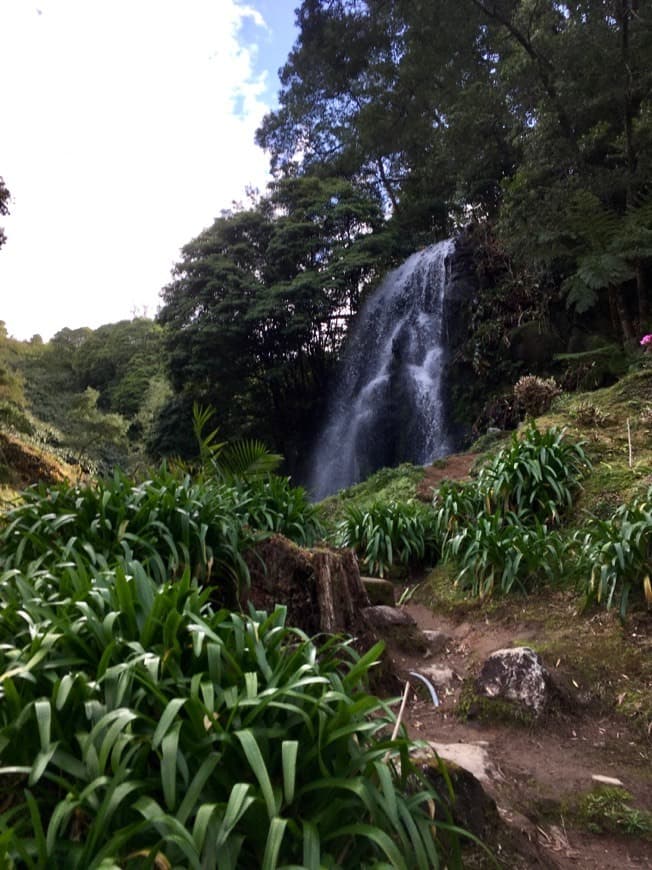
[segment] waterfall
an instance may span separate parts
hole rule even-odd
[[[450,259],[455,247],[454,240],[446,240],[412,255],[402,266],[388,274],[364,305],[347,340],[340,377],[328,409],[327,422],[312,457],[310,489],[316,500],[363,479],[378,468],[395,465],[402,461],[425,464],[451,451],[446,434],[442,389],[442,373],[446,357],[444,302],[450,275]]]

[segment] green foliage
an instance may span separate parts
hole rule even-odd
[[[650,584],[649,567],[652,554],[652,487],[645,496],[619,506],[608,520],[594,518],[586,531],[577,533],[576,538],[580,563],[585,579],[583,583],[586,605],[597,603],[608,607],[617,606],[622,617],[626,615],[632,594],[637,600],[645,600],[648,606],[652,606],[652,588]]]
[[[69,565],[55,571],[5,572],[0,583],[0,780],[3,810],[0,820],[0,862],[5,866],[86,868],[115,866],[252,867],[368,867],[423,868],[461,865],[455,834],[446,823],[445,806],[423,783],[410,758],[411,743],[403,736],[390,739],[394,718],[386,704],[365,693],[363,683],[381,648],[375,647],[361,659],[347,643],[332,638],[318,650],[305,635],[284,625],[284,609],[244,616],[208,607],[208,592],[192,582],[188,571],[174,583],[159,584],[135,561],[121,569],[94,574]],[[435,824],[426,808],[436,800]]]
[[[253,439],[229,442],[218,442],[218,427],[207,433],[205,430],[215,413],[213,408],[204,408],[194,402],[193,409],[193,431],[199,447],[199,471],[203,478],[213,477],[219,480],[230,482],[243,478],[249,481],[266,479],[279,467],[283,460],[281,455],[271,453],[261,441]]]
[[[487,512],[514,512],[521,521],[534,520],[558,523],[563,513],[570,508],[581,479],[591,467],[582,444],[567,440],[563,431],[555,428],[539,431],[534,422],[528,426],[520,440],[515,433],[510,446],[501,450],[489,465],[480,470],[477,485],[485,502]]]
[[[575,811],[580,821],[584,823],[589,830],[595,833],[605,833],[626,834],[638,836],[652,834],[652,815],[648,812],[638,810],[631,806],[632,795],[623,788],[615,787],[601,787],[590,792],[583,796]]]
[[[125,448],[128,423],[121,415],[114,413],[104,413],[98,407],[99,392],[89,387],[75,397],[70,408],[68,443],[76,452],[79,461],[90,453],[93,457],[107,457],[107,448]]]
[[[366,570],[372,574],[382,577],[393,564],[404,565],[434,563],[438,555],[434,526],[435,517],[431,508],[416,501],[393,502],[378,502],[365,509],[351,505],[346,508],[345,517],[337,526],[336,540],[340,546],[353,547]]]
[[[179,478],[163,466],[155,475],[139,484],[134,484],[120,472],[93,485],[61,484],[51,488],[40,487],[27,490],[20,505],[4,515],[0,533],[3,569],[24,569],[32,563],[53,569],[61,563],[71,562],[96,571],[135,559],[143,563],[151,576],[161,583],[189,568],[194,575],[209,581],[214,572],[219,580],[229,579],[245,583],[248,577],[241,553],[251,538],[251,531],[244,527],[242,520],[244,508],[237,490],[227,486],[209,486],[197,484],[188,476]]]
[[[338,522],[343,519],[347,506],[355,506],[361,508],[368,508],[376,502],[404,502],[412,500],[416,497],[417,487],[424,474],[423,468],[406,462],[394,468],[382,468],[360,483],[340,491],[337,495],[329,497],[320,503],[320,509],[328,528],[329,533],[334,533]]]
[[[568,441],[561,430],[550,429],[541,433],[532,422],[520,439],[514,435],[510,446],[501,450],[488,465],[482,468],[476,482],[465,484],[443,484],[434,499],[436,536],[441,542],[442,560],[455,563],[458,569],[457,584],[475,596],[486,597],[496,592],[508,593],[514,589],[529,591],[543,580],[550,582],[561,576],[566,545],[557,533],[550,530],[550,526],[559,524],[564,514],[571,506],[581,478],[591,467],[582,445]]]
[[[259,438],[281,450],[290,462],[312,434],[310,427],[344,337],[350,316],[359,306],[361,292],[378,274],[379,252],[369,247],[370,231],[382,223],[378,202],[342,179],[297,178],[280,180],[251,208],[224,215],[184,248],[172,282],[163,290],[164,304],[157,318],[164,327],[169,376],[176,395],[163,411],[154,444],[162,452],[181,453],[184,432],[167,417],[178,417],[177,409],[194,401],[219,408],[221,430],[229,440],[246,437]]]
[[[527,525],[523,524],[516,515],[509,513],[486,513],[482,512],[473,525],[464,525],[455,536],[447,539],[443,549],[442,558],[447,561],[455,561],[458,569],[455,586],[475,597],[486,598],[495,593],[508,594],[513,591],[530,592],[545,582],[553,582],[562,576],[565,545],[559,535],[537,520]]]
[[[263,479],[256,479],[237,487],[246,511],[242,516],[243,521],[254,529],[282,534],[302,546],[310,546],[325,535],[318,508],[309,502],[305,489],[291,484],[290,479],[271,474]]]

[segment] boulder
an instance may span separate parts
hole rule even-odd
[[[489,795],[476,775],[468,769],[438,753],[439,747],[433,745],[433,753],[430,757],[420,756],[418,762],[421,771],[430,785],[445,802],[455,824],[471,833],[483,842],[495,840],[497,830],[502,826],[495,800]],[[453,798],[449,793],[447,780],[450,780],[453,790]]]
[[[422,633],[411,615],[402,609],[385,605],[365,607],[362,611],[362,615],[369,629],[393,646],[405,652],[414,653],[422,653],[426,651],[426,644]]]
[[[536,717],[548,710],[555,692],[552,679],[537,653],[528,647],[516,647],[494,651],[484,663],[475,686],[477,695],[496,700],[514,704]]]

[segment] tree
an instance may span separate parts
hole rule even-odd
[[[280,180],[255,207],[224,215],[183,249],[181,262],[174,269],[174,280],[163,291],[164,305],[158,316],[165,329],[169,373],[175,394],[171,420],[195,401],[216,407],[225,437],[256,436],[287,457],[291,463],[314,425],[314,418],[346,330],[346,323],[359,304],[361,293],[377,274],[378,252],[372,230],[381,225],[380,204],[342,180],[303,177]],[[160,444],[170,446],[167,410],[161,416]],[[188,435],[179,430],[179,443]]]
[[[9,203],[11,196],[9,191],[5,184],[4,180],[0,175],[0,216],[5,216],[9,214]],[[0,248],[6,242],[6,235],[3,228],[0,226]]]
[[[102,412],[98,407],[99,392],[88,387],[83,393],[77,395],[71,407],[70,424],[67,442],[77,453],[77,461],[81,463],[83,459],[97,459],[108,468],[115,464],[116,449],[121,454],[126,448],[127,421],[118,414]]]
[[[396,230],[413,247],[434,235],[444,235],[471,215],[498,221],[500,235],[519,267],[570,288],[569,280],[593,252],[600,229],[573,236],[578,201],[596,198],[600,210],[625,220],[640,239],[649,232],[646,206],[652,169],[652,19],[649,0],[461,0],[455,4],[435,0],[304,0],[298,12],[299,36],[282,72],[279,108],[266,117],[257,135],[259,143],[269,150],[276,175],[344,175],[360,186],[371,184],[383,198]],[[605,305],[609,296],[616,329],[627,339],[650,322],[650,261],[641,243],[634,258],[631,245],[615,254],[629,264],[605,274],[605,286],[594,298]],[[609,239],[611,248],[625,237],[618,232]]]
[[[509,138],[510,117],[496,86],[493,53],[487,48],[479,11],[467,2],[453,4],[438,0],[402,0],[390,4],[381,0],[327,2],[323,0],[305,0],[298,12],[299,37],[281,73],[280,108],[266,117],[257,135],[258,143],[270,150],[274,172],[288,175],[299,172],[342,175],[362,185],[371,184],[395,217],[400,231],[413,237],[415,233],[447,235],[455,212],[463,213],[470,204],[492,212],[498,200],[501,180],[514,163]]]

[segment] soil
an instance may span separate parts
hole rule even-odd
[[[47,485],[54,484],[73,479],[74,475],[73,469],[57,459],[46,450],[40,450],[5,432],[0,432],[0,468],[4,468],[9,478],[5,481],[15,490],[21,490],[37,482],[42,482]]]
[[[435,707],[426,690],[412,677],[405,720],[411,738],[464,747],[475,744],[486,753],[487,765],[482,784],[496,801],[502,818],[517,837],[498,858],[504,867],[615,868],[622,870],[652,867],[652,838],[627,835],[593,833],[572,808],[582,796],[596,787],[593,774],[619,779],[632,797],[631,807],[644,811],[652,811],[652,724],[638,716],[626,717],[613,699],[621,696],[609,673],[612,694],[606,693],[590,668],[588,674],[572,654],[579,642],[589,650],[611,650],[606,638],[634,644],[634,650],[649,660],[651,620],[645,618],[625,632],[611,617],[598,619],[573,616],[574,623],[569,623],[568,598],[559,594],[538,610],[536,601],[525,609],[520,602],[503,605],[497,610],[439,614],[424,605],[412,604],[405,606],[421,629],[436,629],[450,637],[443,651],[434,655],[409,655],[397,648],[389,651],[401,678],[409,679],[409,671],[421,672],[432,666],[451,668],[456,676],[448,686],[437,686],[441,706]],[[469,687],[487,656],[496,649],[524,644],[549,651],[541,655],[556,681],[574,690],[576,704],[533,726],[512,721],[467,720],[460,716],[459,704],[464,686]],[[649,670],[636,672],[635,657],[624,657],[631,674],[622,673],[623,683],[649,680]],[[619,662],[605,661],[606,671],[619,670]],[[475,856],[469,866],[492,866]],[[493,849],[503,850],[499,838]]]
[[[427,502],[432,502],[433,492],[444,480],[460,480],[468,477],[475,462],[480,454],[470,452],[468,453],[450,455],[432,465],[425,467],[423,477],[417,488],[417,498]]]

